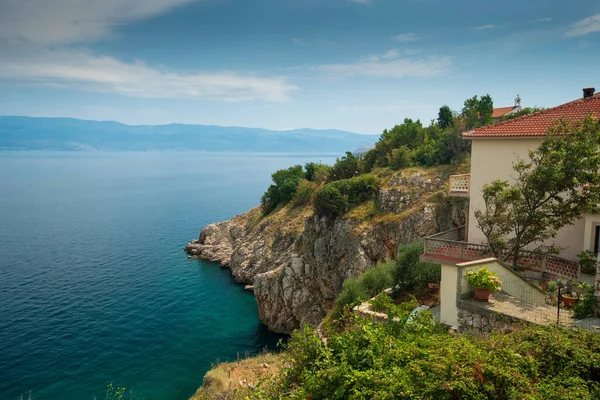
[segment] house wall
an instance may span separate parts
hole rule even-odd
[[[458,311],[456,302],[458,289],[457,285],[458,279],[458,268],[454,265],[447,265],[441,264],[441,271],[440,294],[440,322],[447,325],[454,326],[458,326]]]
[[[485,209],[481,191],[483,185],[497,179],[511,180],[515,175],[513,164],[518,158],[529,160],[528,152],[535,149],[541,142],[542,138],[536,139],[517,139],[513,138],[503,139],[472,139],[470,202],[468,236],[468,241],[474,243],[482,243],[486,242],[485,236],[477,226],[477,221],[474,214],[475,209]],[[584,249],[589,249],[593,244],[592,223],[586,223],[586,218],[582,218],[574,223],[561,229],[554,241],[564,249],[559,256],[573,260],[577,260],[577,254]],[[596,216],[598,221],[600,224],[600,216]]]

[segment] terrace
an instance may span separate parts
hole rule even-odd
[[[466,228],[464,226],[436,234],[426,238],[424,244],[424,253],[421,257],[422,261],[447,265],[454,265],[470,261],[478,260],[494,256],[490,248],[487,244],[470,243],[465,241]],[[580,267],[578,262],[551,255],[544,257],[531,253],[525,252],[518,263],[523,275],[530,278],[539,279],[548,277],[552,278],[556,277],[574,279],[580,279]]]

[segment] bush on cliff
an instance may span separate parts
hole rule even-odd
[[[375,323],[360,319],[351,314],[346,316],[343,330],[328,332],[328,345],[322,342],[312,328],[306,327],[295,332],[286,347],[291,363],[279,376],[277,384],[266,391],[255,392],[258,398],[308,399],[399,399],[600,399],[600,335],[592,332],[540,326],[517,327],[513,333],[484,335],[451,335],[421,320],[426,317],[427,312],[418,314],[415,325],[408,322],[407,313],[399,316],[399,322]]]
[[[355,156],[350,152],[346,152],[345,156],[340,158],[336,159],[336,162],[331,169],[329,174],[328,181],[330,182],[339,180],[352,178],[359,175],[361,172],[361,156]]]
[[[345,279],[341,292],[334,303],[333,316],[337,317],[341,316],[345,307],[352,307],[370,299],[393,285],[393,278],[395,265],[392,263],[378,264],[368,269],[362,274],[355,278]]]
[[[286,204],[291,200],[295,193],[298,185],[305,177],[305,173],[302,166],[298,165],[285,169],[279,170],[272,174],[273,183],[263,195],[261,199],[261,205],[263,213],[267,214],[274,210],[279,204]]]
[[[441,266],[438,264],[422,263],[418,257],[423,253],[423,244],[420,240],[404,245],[400,248],[396,259],[384,264],[378,264],[368,269],[362,274],[355,278],[345,280],[342,289],[334,304],[333,317],[340,317],[345,307],[352,307],[377,295],[387,288],[396,287],[396,292],[408,290],[419,293],[427,289],[429,283],[439,283],[441,279]]]
[[[379,186],[379,179],[371,175],[362,175],[357,177],[335,181],[327,184],[322,187],[315,193],[314,206],[315,213],[322,216],[335,217],[340,216],[347,212],[350,208],[363,202],[374,198]]]
[[[318,184],[325,182],[328,178],[332,168],[331,166],[319,163],[310,162],[305,165],[306,174],[305,172],[305,179],[311,182],[314,182]]]
[[[291,203],[293,207],[298,207],[307,204],[311,203],[316,192],[317,188],[317,184],[313,182],[306,180],[302,180],[299,184],[293,197]]]

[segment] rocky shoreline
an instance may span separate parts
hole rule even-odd
[[[394,258],[399,245],[437,232],[442,228],[455,227],[464,224],[464,203],[440,203],[439,196],[446,191],[441,180],[417,174],[408,178],[396,173],[380,189],[376,201],[378,209],[388,213],[386,217],[370,221],[350,216],[333,220],[313,215],[309,205],[299,210],[284,208],[264,217],[258,207],[227,221],[208,225],[202,231],[198,239],[187,244],[185,250],[190,256],[219,263],[222,267],[228,267],[236,281],[253,287],[259,310],[260,319],[274,332],[289,333],[306,323],[317,326],[330,309],[346,278],[356,276],[374,264]]]

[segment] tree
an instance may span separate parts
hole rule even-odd
[[[465,100],[461,115],[465,120],[465,128],[468,130],[487,125],[492,124],[493,105],[493,101],[490,95],[484,95],[479,99],[477,95]]]
[[[346,155],[336,161],[330,172],[328,181],[334,181],[343,179],[347,179],[351,178],[360,174],[360,158],[354,155],[350,152],[346,152]]]
[[[573,124],[562,122],[550,130],[538,148],[529,152],[529,161],[518,159],[513,166],[516,176],[513,183],[503,180],[497,180],[483,187],[482,192],[485,205],[485,210],[476,210],[475,214],[479,227],[484,233],[493,252],[498,258],[512,260],[513,268],[517,267],[520,256],[525,249],[542,256],[558,252],[560,248],[549,241],[555,237],[559,229],[572,223],[586,212],[595,212],[600,201],[600,150],[600,122],[588,117],[583,123]]]
[[[438,125],[443,129],[450,128],[454,126],[454,116],[452,111],[449,106],[445,105],[439,109],[437,121]]]
[[[482,126],[490,125],[492,123],[493,105],[493,101],[490,95],[488,94],[481,96],[479,101],[477,107],[479,118],[479,125]]]
[[[298,165],[285,169],[279,170],[272,174],[273,183],[263,195],[261,199],[261,204],[263,212],[267,214],[276,208],[278,204],[285,204],[289,202],[295,194],[297,186],[305,177],[305,173],[302,166]]]

